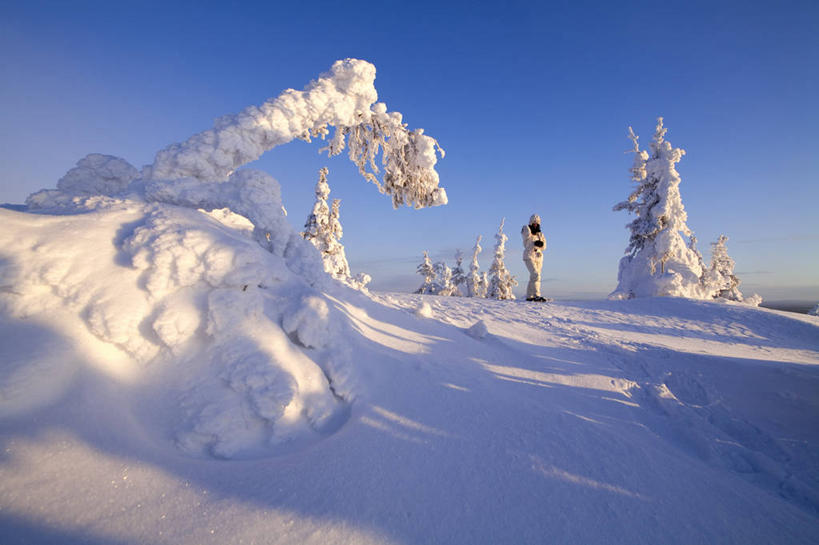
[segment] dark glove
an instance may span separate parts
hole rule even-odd
[[[535,242],[534,240],[534,245],[539,248],[542,248],[544,245],[543,241],[537,240]]]

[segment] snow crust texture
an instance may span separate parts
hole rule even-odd
[[[2,267],[1,307],[5,315],[18,319],[41,320],[48,314],[64,317],[53,326],[69,337],[79,334],[69,324],[84,324],[80,336],[103,372],[118,379],[159,381],[159,385],[180,384],[179,401],[167,400],[167,409],[178,414],[171,432],[185,452],[195,456],[210,455],[226,458],[267,455],[281,442],[321,436],[327,423],[347,409],[339,393],[331,391],[322,356],[307,350],[322,348],[332,337],[332,316],[322,295],[293,273],[284,257],[265,251],[254,241],[254,229],[247,220],[225,209],[209,214],[186,207],[132,202],[111,209],[72,216],[47,216],[13,213],[6,219],[16,235],[3,237],[4,252],[15,253],[14,266]],[[332,369],[343,367],[336,356]],[[95,348],[99,342],[109,347],[105,350]]]

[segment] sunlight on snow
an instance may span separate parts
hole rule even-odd
[[[445,437],[452,437],[449,433],[443,431],[436,428],[425,425],[390,411],[379,406],[372,406],[373,411],[377,413],[384,418],[394,423],[410,429],[424,433]]]
[[[622,331],[617,330],[617,337],[619,341],[631,343],[648,344],[690,354],[719,354],[724,356],[776,363],[787,363],[819,365],[819,352],[814,351],[789,348],[779,346],[772,350],[764,346],[734,342],[724,342],[712,340],[694,338],[690,336],[679,336],[660,334],[654,334],[643,331],[638,332]],[[601,333],[608,333],[605,328],[590,327],[589,329]]]
[[[336,305],[340,309],[350,318],[351,322],[358,332],[369,340],[391,349],[410,354],[426,354],[431,352],[430,345],[445,339],[423,335],[387,322],[380,321],[368,315],[364,309],[328,296]]]
[[[419,444],[428,442],[423,436],[427,436],[431,435],[449,438],[454,437],[446,432],[397,414],[382,407],[374,405],[371,408],[374,414],[361,417],[360,421],[365,425],[378,430],[389,434],[395,438]]]
[[[601,482],[585,477],[573,474],[558,468],[553,465],[548,465],[541,459],[534,455],[530,455],[532,463],[532,469],[537,473],[547,478],[559,480],[564,482],[589,488],[613,493],[644,501],[650,501],[650,499],[638,493],[633,492],[617,486]]]
[[[495,374],[498,379],[517,381],[545,387],[551,387],[551,385],[558,385],[581,388],[585,388],[609,392],[615,392],[630,397],[630,390],[637,387],[636,383],[628,380],[596,374],[565,374],[549,373],[514,367],[491,364],[483,360],[472,358],[487,370]]]

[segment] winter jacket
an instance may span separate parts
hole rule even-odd
[[[521,233],[524,247],[523,257],[524,261],[530,261],[539,265],[542,263],[543,253],[546,248],[546,242],[545,237],[539,229],[539,223],[537,232],[533,233],[532,226],[528,225],[523,226]]]

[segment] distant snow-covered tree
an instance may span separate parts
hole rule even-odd
[[[819,303],[817,303],[816,307],[815,307],[807,314],[815,316],[819,316]]]
[[[495,236],[496,240],[494,259],[489,271],[490,275],[487,296],[491,298],[504,300],[507,299],[516,299],[511,289],[518,284],[516,279],[506,268],[504,260],[505,258],[505,244],[508,238],[503,232],[505,217],[501,222],[498,232]]]
[[[467,297],[478,297],[482,298],[486,296],[488,285],[485,273],[481,274],[478,260],[478,256],[482,250],[480,244],[482,236],[478,235],[475,246],[473,248],[473,253],[468,276],[466,277]]]
[[[728,255],[725,243],[729,238],[722,233],[716,242],[711,244],[711,260],[709,268],[704,273],[705,286],[713,296],[734,301],[743,301],[742,295],[738,288],[741,282],[734,274],[735,261]]]
[[[738,288],[742,281],[734,273],[735,261],[728,255],[726,246],[727,236],[721,234],[716,242],[711,244],[711,259],[710,266],[703,272],[703,285],[712,298],[721,298],[733,301],[744,302],[757,306],[762,301],[761,297],[755,294],[750,297],[745,298]]]
[[[433,265],[436,275],[436,283],[439,287],[438,294],[445,296],[454,296],[459,295],[458,289],[453,282],[453,276],[452,271],[449,266],[447,266],[445,262],[441,261],[436,263]]]
[[[614,205],[614,211],[626,210],[637,217],[627,226],[630,232],[629,244],[620,262],[618,274],[618,285],[610,297],[616,299],[649,296],[674,296],[694,298],[705,298],[707,294],[700,281],[703,272],[702,257],[690,238],[693,234],[686,224],[687,214],[682,203],[679,187],[681,179],[675,167],[686,151],[674,147],[664,138],[667,131],[660,116],[650,147],[651,154],[639,149],[638,138],[630,126],[628,135],[633,143],[634,162],[631,168],[632,180],[638,184],[627,200]],[[689,237],[688,243],[682,237]]]
[[[439,285],[435,282],[436,272],[427,252],[425,250],[423,262],[417,266],[417,273],[421,275],[424,279],[423,284],[417,289],[415,293],[426,294],[437,294],[440,290]]]
[[[464,256],[460,249],[457,249],[455,256],[455,265],[452,271],[452,281],[456,292],[452,295],[463,295],[466,284],[467,277],[463,268],[463,262]]]

